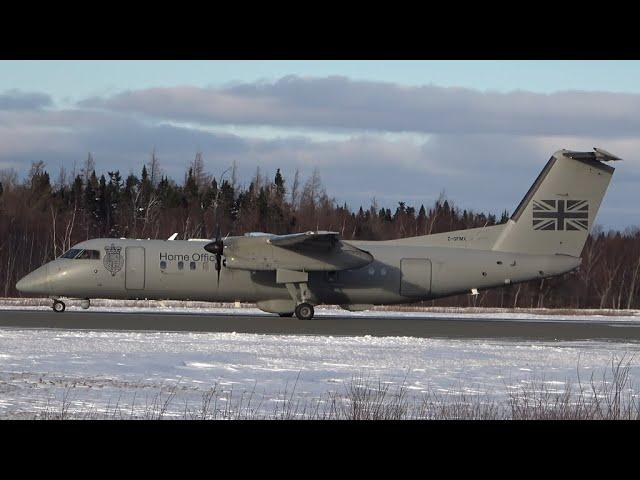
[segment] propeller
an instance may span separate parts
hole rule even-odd
[[[215,237],[214,237],[213,241],[204,246],[204,249],[210,253],[215,254],[216,258],[216,262],[217,280],[219,287],[220,279],[221,263],[221,259],[223,252],[224,247],[224,243],[221,237],[221,232],[219,223],[216,227]]]

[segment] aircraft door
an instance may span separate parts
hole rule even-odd
[[[431,261],[427,259],[401,259],[401,275],[400,294],[404,296],[415,297],[422,297],[428,295],[431,290],[431,284],[432,268]]]
[[[145,251],[144,247],[126,247],[125,285],[127,289],[143,289],[145,285]]]

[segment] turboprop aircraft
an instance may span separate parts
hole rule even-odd
[[[385,241],[341,240],[337,232],[315,231],[282,235],[258,233],[222,238],[218,227],[214,239],[175,240],[176,234],[166,240],[99,238],[81,242],[59,257],[22,278],[16,285],[20,292],[47,295],[53,299],[53,310],[60,313],[66,309],[62,297],[81,299],[82,308],[90,308],[90,298],[161,299],[255,302],[261,310],[286,316],[296,315],[301,320],[312,319],[316,304],[335,304],[352,311],[368,309],[374,305],[407,303],[466,293],[476,294],[480,290],[559,275],[576,269],[581,263],[580,255],[614,171],[606,162],[621,159],[595,147],[593,152],[556,151],[507,222],[499,225]]]

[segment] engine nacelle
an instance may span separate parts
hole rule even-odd
[[[236,237],[233,242],[225,243],[224,253],[225,259],[225,268],[255,271],[285,269],[301,271],[337,271],[364,267],[373,261],[373,256],[367,252],[341,241],[337,242],[332,248],[322,249],[302,247],[296,248],[284,248],[273,245],[268,242],[268,236]]]

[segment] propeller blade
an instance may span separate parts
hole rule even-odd
[[[208,252],[216,255],[221,254],[223,249],[223,245],[220,241],[220,243],[213,241],[204,246],[203,248]]]
[[[211,242],[204,246],[205,250],[215,255],[216,261],[215,267],[217,274],[217,283],[219,288],[220,280],[220,275],[222,263],[222,256],[224,249],[224,242],[221,237],[221,232],[220,225],[216,223],[216,226],[214,238]]]
[[[211,242],[204,246],[205,250],[216,255],[222,255],[224,246],[223,240],[221,238],[221,234],[220,225],[217,223],[215,235]]]

